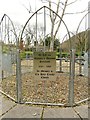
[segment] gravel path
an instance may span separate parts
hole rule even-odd
[[[22,70],[23,72],[21,77],[22,83],[22,96],[24,101],[33,102],[43,102],[47,103],[45,102],[54,103],[67,103],[68,101],[69,84],[69,74],[67,73],[56,73],[57,75],[57,77],[55,81],[40,81],[34,80],[32,72],[31,73],[29,69],[28,68],[26,72],[24,72],[26,68],[25,68],[24,64],[25,66],[25,62],[24,60],[22,66],[24,66],[24,70]],[[74,92],[75,102],[77,102],[81,100],[86,99],[88,96],[88,78],[84,77],[85,76],[80,76],[76,75],[75,77],[74,84]],[[10,76],[8,77],[3,79],[2,82],[2,90],[16,99],[16,76]],[[32,64],[28,63],[27,63],[29,67]]]

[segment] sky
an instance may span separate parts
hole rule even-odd
[[[33,12],[38,9],[44,5],[46,4],[42,4],[40,0],[1,0],[0,3],[0,20],[4,14],[6,14],[10,17],[13,22],[18,23],[24,25],[30,16],[31,14],[30,15],[27,9],[29,9],[29,3],[31,6],[31,8]],[[79,14],[73,15],[69,14],[65,15],[64,20],[66,23],[70,31],[74,31],[72,32],[76,31],[76,29],[79,23],[82,18],[86,13],[86,12],[82,14]],[[88,9],[88,3],[90,0],[78,0],[77,2],[71,5],[70,4],[66,10],[66,13],[70,13],[82,11],[86,9]],[[87,22],[84,21],[84,23],[83,21],[80,29],[84,29],[85,26],[87,26]],[[67,0],[70,2],[74,1],[76,0]],[[58,0],[53,0],[54,2]]]

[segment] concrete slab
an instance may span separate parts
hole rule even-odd
[[[17,106],[12,109],[2,117],[5,118],[41,118],[42,110],[42,108],[38,107],[34,106],[36,107],[27,105],[18,104]]]
[[[13,120],[12,118],[29,118],[33,119],[31,118],[41,119],[42,111],[43,111],[43,107],[34,106],[22,104],[17,104],[12,101],[6,97],[3,97],[2,95],[2,101],[0,101],[0,108],[1,108],[2,106],[2,110],[0,109],[0,114],[1,118],[0,119],[1,120],[1,119],[4,120],[4,118],[11,118],[9,119],[6,120]],[[88,105],[82,105],[84,106],[79,106],[72,108],[68,107],[70,108],[53,107],[54,108],[48,107],[44,108],[43,116],[43,120],[45,120],[45,118],[47,118],[46,120],[53,120],[53,118],[57,118],[58,119],[59,117],[59,120],[64,120],[66,117],[66,120],[81,120],[81,117],[84,120],[88,120],[84,118],[88,118]]]
[[[88,118],[88,105],[81,105],[83,106],[78,106],[74,108],[75,110],[81,117],[81,118],[85,119],[83,118]]]
[[[16,105],[16,103],[12,101],[7,98],[2,96],[2,101],[0,103],[0,107],[2,108],[2,112],[0,112],[0,116],[4,114],[10,110],[12,108],[14,108],[12,107]]]
[[[43,118],[78,118],[78,120],[79,120],[79,116],[77,115],[73,109],[74,108],[45,108],[44,111]]]

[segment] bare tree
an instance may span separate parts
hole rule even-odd
[[[85,51],[85,53],[88,48],[88,31],[86,31],[88,30],[84,31],[78,34],[77,36],[77,40],[78,40],[76,44],[77,50],[81,52],[81,54],[84,50]]]
[[[57,15],[52,13],[52,11],[50,11],[50,17],[52,25],[51,28],[51,36],[52,40],[50,46],[50,51],[53,51],[54,41],[58,32],[59,28],[61,24],[61,20],[59,21],[55,32],[54,33],[55,24],[57,16]],[[68,0],[66,0],[64,4],[63,10],[61,15],[61,19],[63,19],[63,18],[66,8]],[[60,0],[58,0],[56,11],[57,14],[59,14],[60,2]],[[52,9],[52,4],[51,0],[49,2],[49,8]]]
[[[81,11],[74,13],[66,13],[66,8],[71,5],[78,1],[79,0],[74,0],[71,2],[68,1],[70,0],[63,0],[63,3],[61,0],[57,0],[57,3],[55,0],[55,2],[52,0],[41,0],[42,3],[47,3],[50,9],[53,9],[53,5],[56,5],[56,11],[55,12],[60,15],[61,19],[57,22],[57,15],[51,11],[50,12],[49,14],[51,23],[51,40],[50,47],[50,51],[53,51],[54,44],[54,40],[55,40],[60,27],[62,22],[62,20],[64,16],[64,15],[71,14],[78,14],[88,11],[86,10]],[[29,4],[29,9],[27,9],[25,5],[23,5],[28,11],[30,14],[32,10],[31,7],[30,2]]]
[[[24,34],[26,47],[27,49],[29,45],[30,46],[31,43],[31,47],[35,41],[39,41],[38,42],[38,44],[43,44],[44,30],[44,29],[42,25],[43,24],[39,24],[37,27],[37,32],[38,30],[37,37],[36,39],[36,27],[33,23],[32,25],[28,24],[27,28],[26,28],[24,33],[25,35]],[[38,39],[39,40],[37,40],[37,39]]]
[[[44,2],[48,2],[49,8],[52,9],[53,9],[53,5],[51,4],[55,4],[56,6],[56,11],[55,12],[60,15],[61,19],[63,19],[64,15],[71,14],[78,14],[83,13],[87,11],[85,8],[85,10],[74,13],[66,13],[66,8],[71,5],[78,1],[79,0],[75,0],[71,2],[68,1],[70,0],[64,0],[64,2],[62,2],[59,0],[56,2],[58,3],[51,1],[53,0],[41,0],[44,4]],[[55,14],[51,11],[50,12],[51,27],[51,38],[52,38],[50,46],[50,51],[53,51],[54,41],[58,32],[62,22],[62,20],[60,20],[57,22],[56,22],[57,20],[57,15]],[[57,26],[55,26],[56,24],[57,23]],[[61,16],[60,14],[61,12]]]

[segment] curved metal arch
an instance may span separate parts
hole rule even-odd
[[[69,35],[71,33],[74,37],[75,34],[73,32],[69,31]],[[63,42],[64,40],[67,35],[66,33],[62,40]]]
[[[57,15],[63,23],[66,28],[69,38],[70,41],[70,35],[69,30],[66,24],[62,18],[54,11],[48,7],[46,6],[44,6],[39,9],[32,15],[30,17],[25,24],[21,33],[20,41],[22,38],[22,36],[25,28],[28,23],[32,17],[36,14],[37,14],[37,11],[38,13],[41,9],[46,8],[48,9]],[[70,47],[71,45],[71,40],[70,42]]]
[[[14,25],[12,21],[8,15],[6,14],[5,13],[1,19],[0,24],[1,25],[5,17],[7,17],[11,23],[12,26],[14,31],[13,33],[14,33],[16,41],[16,46],[17,44],[17,36]]]
[[[76,31],[76,35],[77,34],[80,26],[83,20],[90,12],[89,12],[85,14],[80,21]]]
[[[77,37],[78,31],[83,20],[90,12],[89,10],[82,18],[80,21],[76,31],[76,39]],[[87,28],[86,32],[88,30]]]
[[[62,40],[62,43],[59,44],[62,44],[63,43],[65,38],[66,38],[68,34],[65,34]],[[72,32],[70,31],[69,30],[69,34],[72,34],[74,36],[76,35]],[[71,40],[71,38],[69,39]],[[70,41],[70,42],[71,42],[72,41]]]

